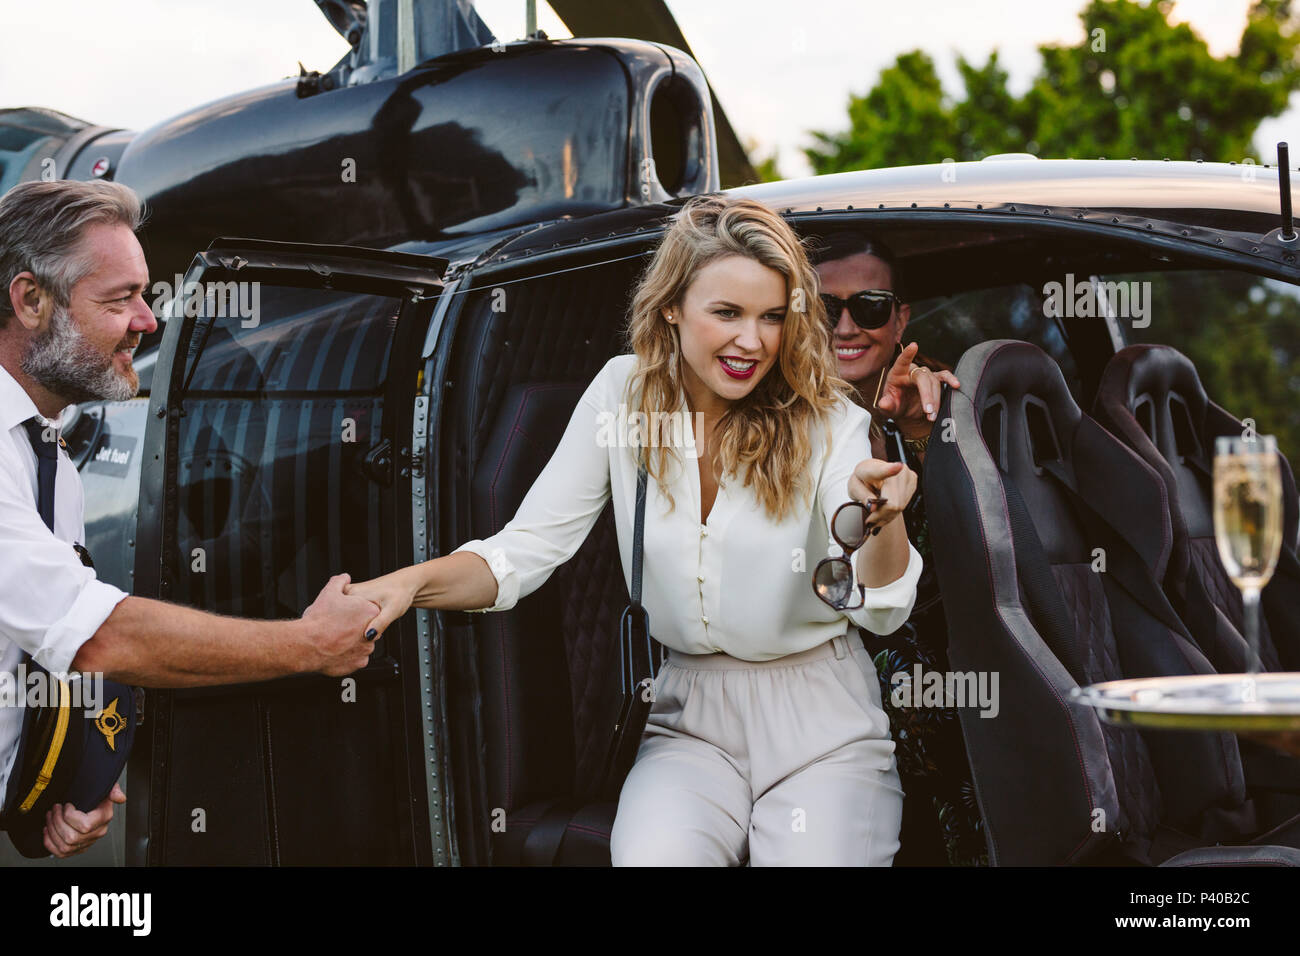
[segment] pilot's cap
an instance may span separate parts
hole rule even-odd
[[[49,855],[43,844],[45,814],[56,805],[69,803],[85,813],[102,804],[125,768],[134,740],[137,717],[137,704],[133,688],[104,678],[97,712],[89,714],[76,702],[69,683],[51,679],[50,700],[43,706],[25,706],[19,747],[7,785],[0,822],[18,851],[30,859]],[[49,674],[29,660],[26,667]]]

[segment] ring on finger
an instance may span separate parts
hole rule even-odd
[[[909,372],[909,381],[914,381],[913,377],[917,372],[924,371],[929,371],[922,366],[914,365]]]

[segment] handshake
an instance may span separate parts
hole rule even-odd
[[[298,620],[266,621],[218,616],[186,607],[134,596],[122,599],[73,659],[71,671],[101,675],[109,680],[155,688],[175,688],[251,682],[304,673],[343,677],[366,666],[383,626],[374,626],[381,606],[361,594],[349,594],[350,576],[344,573],[331,578]],[[116,780],[130,748],[130,738],[97,772],[105,778],[99,792],[107,794],[98,805],[79,810],[71,796],[52,784],[44,802],[22,823],[22,836],[14,842],[26,856],[38,856],[41,849],[63,859],[83,852],[106,834],[116,806],[127,799]],[[33,715],[28,735],[35,739],[38,726]],[[17,835],[18,825],[9,826],[11,840]]]
[[[340,574],[330,578],[315,600],[302,615],[302,622],[307,624],[320,657],[319,663],[310,670],[332,676],[344,676],[366,666],[380,631],[370,626],[380,611],[379,605],[359,594],[346,592],[351,583],[349,574]]]

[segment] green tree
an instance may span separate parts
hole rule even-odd
[[[965,95],[955,100],[944,92],[932,60],[919,50],[901,54],[865,95],[850,95],[847,131],[811,131],[815,145],[803,150],[816,174],[867,168],[937,162],[945,158],[970,161],[997,152],[1028,151],[1047,158],[1141,157],[1223,161],[1258,160],[1250,142],[1261,120],[1284,112],[1291,93],[1300,88],[1300,24],[1289,0],[1259,0],[1251,8],[1237,54],[1216,58],[1188,25],[1169,23],[1170,0],[1142,4],[1131,0],[1092,0],[1080,15],[1085,37],[1081,45],[1042,45],[1040,71],[1023,97],[1012,96],[995,50],[982,67],[957,58]]]
[[[1251,8],[1238,55],[1216,58],[1187,24],[1171,25],[1166,18],[1172,3],[1164,1],[1144,6],[1129,0],[1094,1],[1082,12],[1086,41],[1080,46],[1042,46],[1042,69],[1024,99],[1035,118],[1034,138],[1039,152],[1051,156],[1168,158],[1235,162],[1253,154],[1251,140],[1261,120],[1285,111],[1291,91],[1300,88],[1299,34],[1287,0],[1265,0]]]
[[[1034,127],[1032,109],[1027,103],[1012,96],[1007,89],[1008,74],[998,64],[998,54],[994,50],[983,67],[976,67],[959,56],[957,63],[966,93],[965,98],[953,105],[952,110],[959,138],[952,159],[980,158],[995,153],[1024,151],[1035,143],[1027,142],[1032,135]]]
[[[937,161],[945,157],[956,157],[957,131],[952,111],[930,57],[919,49],[899,56],[893,66],[884,70],[875,86],[864,96],[851,95],[848,107],[850,129],[843,133],[814,132],[810,134],[825,148],[804,150],[817,175],[867,168]]]

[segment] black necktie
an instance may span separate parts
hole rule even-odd
[[[51,426],[42,426],[34,416],[23,423],[38,461],[38,510],[42,519],[52,533],[54,529],[54,498],[58,459],[58,431]],[[54,436],[47,440],[47,435]]]

